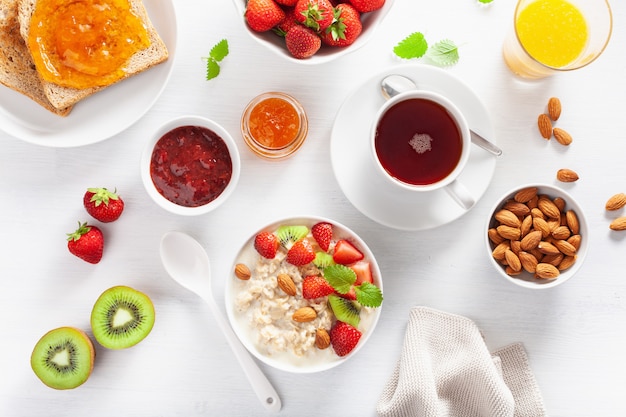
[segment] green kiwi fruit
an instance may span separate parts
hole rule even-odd
[[[309,232],[308,227],[301,225],[284,225],[277,228],[276,234],[282,246],[288,249],[296,242],[306,237]]]
[[[31,367],[39,379],[46,385],[52,388],[61,390],[76,388],[85,382],[90,376],[94,366],[95,352],[93,344],[89,337],[82,330],[72,327],[61,327],[49,331],[37,342],[31,356]]]
[[[91,315],[91,325],[94,337],[103,346],[110,349],[124,349],[135,345],[145,338],[153,328],[155,317],[155,310],[152,302],[146,294],[126,286],[115,286],[103,292],[94,304]]]
[[[325,252],[318,251],[315,255],[316,255],[313,261],[313,264],[318,267],[318,268],[323,269],[331,265],[335,264],[335,263],[331,255]]]
[[[358,327],[360,320],[360,308],[358,304],[348,299],[332,294],[328,296],[328,301],[337,320],[347,323],[356,328]]]

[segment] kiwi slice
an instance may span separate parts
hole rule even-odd
[[[89,337],[82,330],[72,327],[61,327],[49,331],[37,342],[31,356],[31,367],[39,379],[46,385],[52,388],[61,390],[76,388],[85,382],[90,376],[94,366],[95,352],[93,344]]]
[[[347,323],[356,328],[358,327],[360,320],[360,306],[356,303],[348,299],[332,294],[328,296],[328,301],[337,320]]]
[[[155,312],[153,304],[149,297],[143,293],[127,286],[115,286],[103,292],[95,303],[91,315],[91,325],[94,336],[101,345],[110,349],[124,349],[135,345],[145,338],[151,331],[155,320]]]
[[[284,225],[277,228],[276,234],[282,246],[289,250],[293,244],[298,241],[306,237],[309,232],[308,227],[301,225]]]
[[[313,261],[313,264],[317,267],[321,269],[323,269],[327,267],[335,264],[335,263],[331,255],[325,252],[321,252],[317,251],[315,255],[316,255]]]

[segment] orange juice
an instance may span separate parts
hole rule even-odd
[[[516,21],[517,34],[520,42],[529,55],[546,66],[557,68],[564,67],[576,60],[582,53],[587,43],[589,37],[587,23],[584,16],[578,8],[566,0],[536,0],[520,12]]]

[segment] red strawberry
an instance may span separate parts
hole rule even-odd
[[[321,48],[321,38],[311,29],[300,25],[296,25],[290,29],[285,36],[286,46],[290,53],[297,59],[305,59],[315,54]]]
[[[363,253],[359,251],[356,247],[346,240],[343,239],[338,241],[335,246],[333,255],[333,259],[336,263],[344,265],[348,265],[354,263],[363,259],[364,257]]]
[[[101,222],[106,223],[117,220],[121,215],[124,208],[124,202],[115,192],[111,192],[104,188],[89,188],[86,192],[83,199],[83,203],[86,210],[92,217]]]
[[[347,3],[341,3],[335,9],[335,19],[331,25],[322,33],[322,40],[326,45],[342,47],[348,46],[352,44],[362,32],[362,23],[360,19],[360,14],[354,7]]]
[[[273,259],[276,255],[279,246],[279,242],[277,238],[273,233],[269,232],[261,232],[255,236],[254,246],[258,253],[262,256],[269,259]]]
[[[290,7],[294,7],[298,0],[275,0],[276,2],[277,3],[283,6]]]
[[[313,275],[304,277],[302,284],[302,294],[303,298],[308,299],[314,299],[326,296],[335,292],[334,288],[332,287],[324,277],[316,275]]]
[[[311,231],[313,237],[316,241],[320,248],[326,252],[328,251],[331,241],[332,241],[333,229],[331,224],[326,222],[319,222],[312,226]]]
[[[281,7],[273,0],[248,0],[248,1],[244,15],[248,24],[252,30],[259,32],[268,31],[280,23],[284,19],[285,14]]]
[[[370,12],[382,8],[385,3],[385,0],[348,0],[353,5],[355,9],[362,13]]]
[[[355,272],[356,276],[356,280],[354,285],[359,285],[364,282],[368,282],[373,284],[373,278],[371,270],[371,266],[369,262],[363,261],[358,261],[349,267]]]
[[[358,329],[344,322],[338,321],[330,331],[330,339],[334,350],[338,356],[342,357],[350,353],[355,348],[359,341],[362,334]]]
[[[104,241],[102,231],[94,226],[79,222],[79,228],[74,232],[68,234],[68,250],[74,255],[92,264],[96,264],[101,260],[103,253]]]
[[[296,19],[303,25],[311,28],[316,32],[321,32],[327,29],[333,21],[334,17],[333,8],[332,4],[327,0],[298,0],[295,6],[295,11]]]
[[[296,20],[294,8],[290,8],[285,11],[285,17],[274,29],[275,33],[279,35],[284,37],[290,29],[294,26],[300,23]]]
[[[302,266],[307,264],[311,262],[315,259],[315,253],[310,242],[306,239],[301,239],[293,244],[293,245],[289,250],[287,254],[286,261],[296,266]]]

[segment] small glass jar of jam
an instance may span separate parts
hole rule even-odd
[[[308,130],[308,120],[303,107],[296,99],[289,95],[281,92],[268,92],[255,97],[246,107],[242,116],[241,125],[242,134],[245,142],[254,153],[262,157],[275,160],[287,158],[299,149],[305,140]]]

